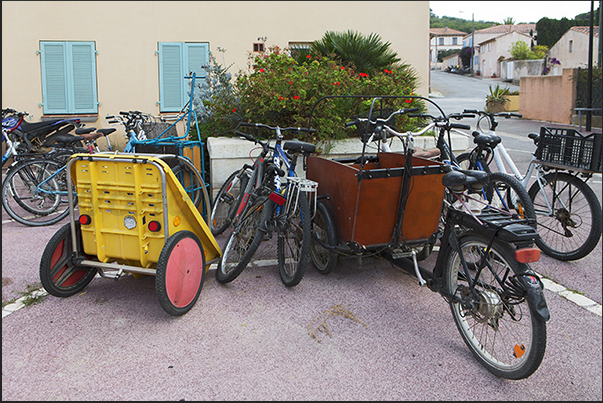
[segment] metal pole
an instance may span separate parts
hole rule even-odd
[[[592,117],[592,88],[593,84],[592,79],[593,71],[593,32],[594,4],[594,0],[591,0],[590,22],[589,35],[588,67],[587,84],[587,108],[589,108],[586,115],[586,131],[591,131]]]
[[[472,13],[472,28],[471,47],[471,56],[470,65],[471,75],[473,78],[474,74],[474,51],[475,47],[474,38],[474,13]]]

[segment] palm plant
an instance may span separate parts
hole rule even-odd
[[[372,32],[368,37],[351,30],[346,32],[339,32],[327,31],[321,40],[313,41],[309,54],[313,56],[325,56],[333,59],[342,65],[347,65],[353,67],[357,72],[364,73],[371,75],[381,70],[388,69],[400,61],[395,52],[390,49],[390,42],[383,42],[378,34]]]

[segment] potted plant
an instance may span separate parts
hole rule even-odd
[[[486,111],[494,113],[498,113],[505,110],[505,106],[509,101],[507,97],[510,91],[508,87],[501,88],[498,84],[493,88],[490,84],[489,88],[490,94],[486,96]]]

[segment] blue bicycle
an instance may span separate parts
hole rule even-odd
[[[288,287],[297,285],[301,280],[309,260],[311,237],[311,221],[316,201],[316,182],[297,177],[295,171],[299,156],[306,157],[315,152],[315,145],[295,140],[283,142],[283,131],[313,132],[313,129],[291,127],[283,128],[254,123],[241,123],[240,126],[268,129],[275,132],[276,142],[274,146],[269,145],[269,141],[262,142],[251,134],[235,131],[236,134],[261,146],[262,150],[256,159],[253,169],[244,189],[229,208],[234,214],[232,221],[232,230],[223,248],[223,253],[217,267],[216,278],[220,283],[228,283],[240,275],[254,255],[263,239],[271,236],[274,231],[278,233],[277,246],[279,273],[282,281]],[[280,178],[285,176],[286,184]],[[285,169],[280,169],[283,164]]]

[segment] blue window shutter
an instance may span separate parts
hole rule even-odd
[[[206,43],[185,43],[187,51],[186,54],[187,59],[186,64],[188,68],[186,73],[195,72],[197,78],[205,78],[207,73],[201,66],[208,66],[208,52],[209,45]]]
[[[68,108],[67,103],[68,97],[66,77],[66,67],[67,61],[66,48],[66,44],[62,42],[45,43],[41,42],[41,65],[43,105],[43,109],[44,113],[68,113]]]
[[[184,95],[182,82],[184,79],[184,74],[182,66],[182,43],[165,43],[159,42],[159,63],[160,95],[160,112],[169,112],[180,111],[184,105],[183,100]]]
[[[98,113],[96,73],[96,55],[94,42],[56,42],[40,42],[43,107],[44,114],[65,114]]]
[[[72,94],[73,99],[71,108],[72,113],[97,113],[98,111],[96,80],[96,54],[93,42],[76,42],[71,44],[72,70],[71,78],[73,91]]]

